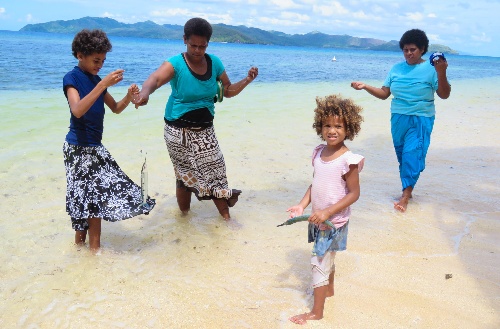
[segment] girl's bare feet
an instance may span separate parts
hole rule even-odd
[[[323,316],[319,316],[311,312],[307,312],[309,313],[305,313],[293,316],[294,317],[289,318],[290,321],[294,323],[302,325],[307,323],[307,320],[319,320],[323,318]]]

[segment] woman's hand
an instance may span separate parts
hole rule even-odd
[[[366,87],[364,83],[363,82],[355,81],[353,82],[351,82],[351,87],[357,90],[361,90],[365,88]]]
[[[436,58],[438,59],[434,60],[434,66],[436,71],[439,76],[439,74],[443,74],[446,72],[448,65],[447,61],[446,60],[441,58]]]
[[[256,67],[251,67],[249,71],[248,70],[247,80],[248,82],[252,82],[258,75],[258,68]]]
[[[150,95],[142,90],[136,93],[132,99],[132,103],[135,104],[135,108],[137,109],[140,107],[138,106],[143,106],[148,104],[149,96]]]

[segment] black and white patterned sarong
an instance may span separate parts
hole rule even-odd
[[[207,200],[217,198],[231,199],[232,195],[242,191],[229,189],[226,174],[226,169],[223,155],[220,149],[213,126],[203,129],[179,128],[166,124],[164,130],[164,136],[171,161],[173,164],[177,182],[177,187],[183,186],[195,194],[199,200]]]
[[[142,199],[141,188],[136,184],[123,172],[114,159],[104,146],[91,147],[72,145],[65,142],[63,146],[64,160],[67,181],[66,210],[71,218],[73,230],[80,231],[88,229],[88,218],[100,218],[112,222],[122,220],[143,214],[148,214],[155,205],[155,200],[148,197],[144,205]]]

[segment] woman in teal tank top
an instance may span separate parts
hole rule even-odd
[[[164,136],[170,158],[173,164],[176,177],[176,196],[179,208],[184,215],[189,211],[192,193],[200,200],[213,200],[220,214],[226,220],[230,219],[229,207],[234,206],[241,191],[229,188],[226,173],[225,161],[219,146],[213,125],[215,102],[238,95],[243,89],[257,77],[259,70],[255,67],[250,68],[245,78],[232,84],[219,57],[206,53],[212,33],[212,26],[203,18],[192,18],[185,23],[183,36],[186,51],[171,57],[152,73],[142,85],[142,89],[134,102],[137,107],[146,105],[151,94],[166,83],[170,83],[172,91],[166,105],[164,119],[165,123]]]

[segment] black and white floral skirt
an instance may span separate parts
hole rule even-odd
[[[155,200],[148,197],[143,204],[141,188],[136,184],[123,172],[114,159],[104,146],[91,147],[72,145],[65,142],[63,146],[64,160],[67,181],[66,210],[71,218],[73,230],[80,231],[88,229],[88,218],[100,218],[112,222],[122,220],[143,214],[148,214],[155,205]]]

